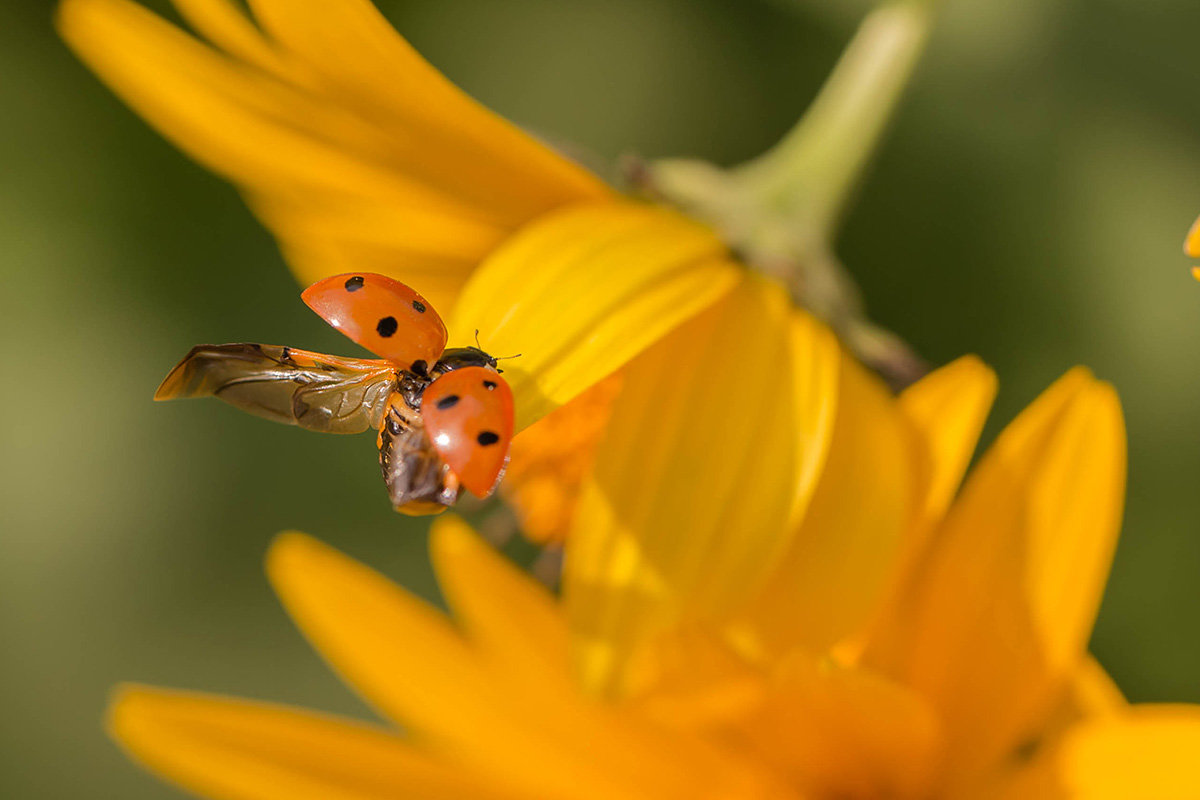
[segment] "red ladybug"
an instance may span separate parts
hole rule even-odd
[[[496,359],[477,347],[446,348],[447,330],[434,309],[413,289],[391,278],[371,273],[349,273],[320,280],[302,292],[302,299],[323,319],[358,344],[382,357],[382,361],[337,357],[285,347],[247,343],[197,346],[172,370],[155,393],[155,400],[211,396],[268,419],[323,432],[356,433],[375,426],[383,476],[395,510],[410,514],[438,513],[456,502],[462,489],[480,498],[491,495],[503,474],[513,433],[514,406],[511,389],[500,376]]]

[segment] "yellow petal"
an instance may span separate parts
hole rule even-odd
[[[899,607],[890,626],[881,628],[867,650],[867,661],[913,685],[930,699],[946,721],[950,753],[948,772],[952,783],[988,767],[1041,729],[1061,686],[1074,675],[1083,657],[1110,561],[1121,516],[1125,471],[1125,436],[1119,404],[1111,387],[1076,369],[1055,384],[1008,427],[974,472],[935,538],[909,592],[898,599]]]
[[[521,355],[501,365],[515,395],[519,431],[610,374],[669,331],[716,301],[736,283],[743,270],[724,258],[724,247],[711,231],[666,209],[630,203],[577,207],[549,215],[524,228],[488,258],[472,276],[449,320],[451,344],[472,344],[477,329],[483,348],[496,356]]]
[[[516,589],[507,575],[477,550],[465,554],[472,563],[464,566],[500,590],[499,596],[463,600],[465,574],[451,577],[453,595],[469,610],[467,618],[486,652],[465,641],[440,613],[362,565],[300,533],[280,535],[268,555],[268,573],[284,605],[313,644],[341,675],[384,713],[410,727],[422,744],[519,796],[588,800],[624,798],[767,796],[771,781],[751,766],[696,742],[660,735],[576,695],[565,697],[554,686],[533,680],[516,682],[494,668],[515,666],[519,644],[541,646],[519,633],[523,613],[534,614],[533,624],[546,628],[547,622],[530,592]],[[470,535],[453,524],[440,530],[442,558],[454,553]],[[513,641],[500,646],[498,622],[503,615],[511,621]],[[479,603],[496,602],[495,615],[486,616]]]
[[[939,723],[931,708],[915,693],[874,674],[854,669],[844,669],[798,654],[784,661],[757,710],[746,716],[735,730],[752,748],[814,797],[850,797],[909,798],[928,797],[942,745]]]
[[[413,150],[412,168],[422,170],[482,207],[506,207],[526,218],[567,202],[608,196],[608,190],[590,173],[558,155],[474,101],[425,61],[392,27],[369,0],[341,0],[333,6],[324,0],[249,0],[256,17],[274,40],[317,73],[332,97],[343,99],[347,106],[393,130],[400,130],[421,147]]]
[[[517,514],[522,532],[529,540],[539,544],[561,544],[568,535],[580,489],[593,463],[597,445],[602,438],[620,387],[621,374],[617,372],[588,389],[569,402],[524,430],[512,443],[510,460],[500,490],[504,498]]]
[[[915,433],[913,469],[919,474],[916,482],[917,500],[913,518],[905,533],[888,586],[869,627],[894,625],[889,616],[897,613],[898,603],[893,599],[898,593],[907,591],[907,583],[921,578],[913,572],[921,561],[931,533],[944,514],[958,488],[969,463],[996,393],[997,383],[994,372],[975,356],[965,356],[931,373],[901,393],[898,406]],[[839,656],[849,663],[855,661],[870,631],[864,630],[838,645]]]
[[[740,622],[740,636],[749,637],[748,647],[778,654],[799,646],[818,653],[867,623],[893,575],[912,516],[915,490],[912,432],[887,388],[849,355],[841,355],[836,414],[827,458],[810,507],[777,570]]]
[[[174,6],[193,29],[215,45],[241,61],[282,77],[288,73],[289,65],[277,52],[248,17],[229,0],[171,0]]]
[[[445,595],[467,636],[509,681],[559,693],[570,685],[568,642],[565,620],[553,598],[544,587],[516,568],[479,537],[459,517],[447,515],[434,522],[430,540],[431,557]]]
[[[1199,218],[1189,231],[1185,244],[1185,253],[1194,258],[1200,258],[1200,220]]]
[[[567,546],[564,590],[584,680],[592,690],[624,691],[624,661],[641,645],[678,622],[691,619],[724,620],[763,582],[787,546],[796,521],[811,493],[826,448],[838,350],[835,340],[823,326],[793,312],[783,291],[765,280],[749,277],[724,299],[627,365],[605,439],[599,444],[594,471],[584,486]]]
[[[927,457],[928,474],[923,491],[924,496],[915,525],[921,541],[929,527],[945,513],[966,471],[996,394],[997,380],[994,372],[976,356],[964,356],[928,375],[901,393],[899,400],[901,409],[914,427]]]
[[[441,312],[449,312],[468,277],[482,258],[509,235],[508,229],[489,222],[422,209],[406,201],[375,198],[362,200],[345,198],[334,204],[282,200],[252,196],[246,201],[264,223],[279,237],[283,253],[299,282],[304,286],[334,274],[365,271],[389,275],[414,287]]]
[[[127,103],[186,153],[243,188],[307,281],[340,271],[372,269],[408,282],[446,312],[470,270],[509,232],[533,217],[569,202],[606,199],[610,193],[597,179],[538,144],[458,91],[391,30],[367,0],[312,4],[258,4],[282,46],[269,41],[232,4],[218,0],[176,0],[183,14],[226,51],[216,51],[129,0],[65,0],[58,13],[59,31],[79,56]],[[360,74],[372,67],[387,70],[374,76],[374,87],[352,85],[336,78],[347,70]]]
[[[1189,705],[1144,705],[1132,707],[1127,714],[1109,716],[1079,725],[1067,732],[1057,747],[1024,772],[1004,797],[1014,800],[1127,800],[1131,798],[1153,798],[1157,800],[1192,800],[1200,796],[1200,707]]]
[[[395,734],[356,722],[283,707],[215,696],[133,686],[123,688],[113,697],[107,726],[113,736],[138,762],[196,794],[233,800],[382,800],[399,797],[441,800],[450,797],[512,798],[457,767],[435,761],[411,748]]]

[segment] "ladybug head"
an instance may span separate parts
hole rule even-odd
[[[493,357],[478,347],[468,346],[469,347],[452,348],[446,349],[432,371],[441,374],[465,367],[484,367],[496,369],[497,359]]]

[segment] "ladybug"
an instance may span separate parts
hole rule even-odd
[[[360,359],[326,355],[284,346],[245,343],[195,346],[166,377],[155,394],[155,400],[213,396],[257,416],[325,433],[358,433],[376,427],[380,465],[393,507],[404,514],[437,514],[455,503],[463,490],[483,499],[493,493],[504,472],[514,431],[513,392],[500,375],[496,359],[477,346],[446,349],[448,331],[437,313],[415,290],[393,279],[373,273],[348,273],[324,279],[308,287],[301,295],[304,302],[330,325],[381,359]]]

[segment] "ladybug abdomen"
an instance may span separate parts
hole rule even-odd
[[[460,482],[430,442],[419,409],[413,407],[412,399],[400,387],[390,395],[377,440],[382,474],[393,506],[396,510],[410,514],[438,514],[458,499]]]

